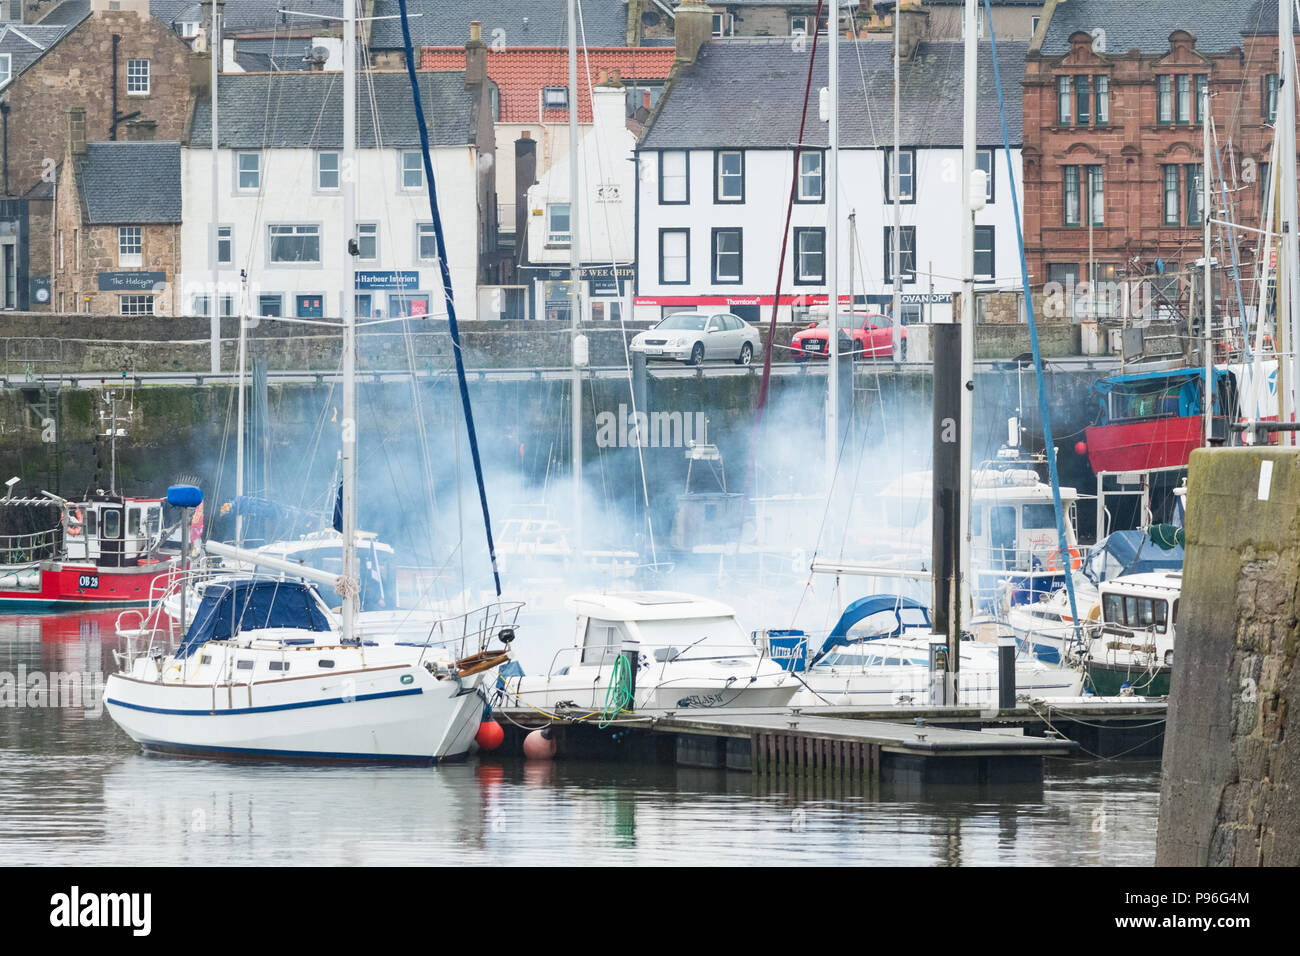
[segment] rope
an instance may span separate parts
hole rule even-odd
[[[608,727],[618,715],[626,710],[633,702],[632,677],[628,660],[622,653],[615,658],[607,690],[604,707],[601,712],[597,726],[600,730]]]

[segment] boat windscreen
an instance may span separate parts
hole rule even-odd
[[[295,582],[258,581],[232,584],[210,585],[206,590],[193,622],[177,653],[178,658],[185,658],[208,641],[228,640],[243,631],[271,628],[297,629],[315,632],[329,632],[330,624],[308,586]]]

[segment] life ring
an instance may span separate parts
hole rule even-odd
[[[66,512],[64,513],[63,520],[65,532],[69,537],[76,537],[81,535],[84,527],[84,522],[82,513],[80,509],[75,509],[71,516]]]
[[[1048,571],[1058,571],[1061,569],[1060,564],[1060,553],[1059,549],[1053,549],[1049,555],[1047,566]],[[1071,570],[1079,570],[1081,567],[1081,557],[1077,548],[1071,545],[1068,549],[1070,556],[1070,564]]]

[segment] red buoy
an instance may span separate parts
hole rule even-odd
[[[549,728],[543,728],[532,732],[525,737],[523,747],[525,757],[534,760],[549,760],[554,757],[556,750],[556,742],[553,738]]]
[[[1077,455],[1084,456],[1087,452],[1087,445],[1085,441],[1077,441],[1074,447]]]
[[[494,751],[501,745],[504,739],[504,730],[496,720],[488,718],[482,721],[475,737],[476,742],[484,751]]]

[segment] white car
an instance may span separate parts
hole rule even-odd
[[[668,316],[652,329],[637,335],[630,345],[631,351],[644,354],[648,360],[675,360],[698,366],[707,359],[730,360],[741,366],[749,365],[760,348],[760,336],[757,329],[735,315],[727,313],[681,312]]]

